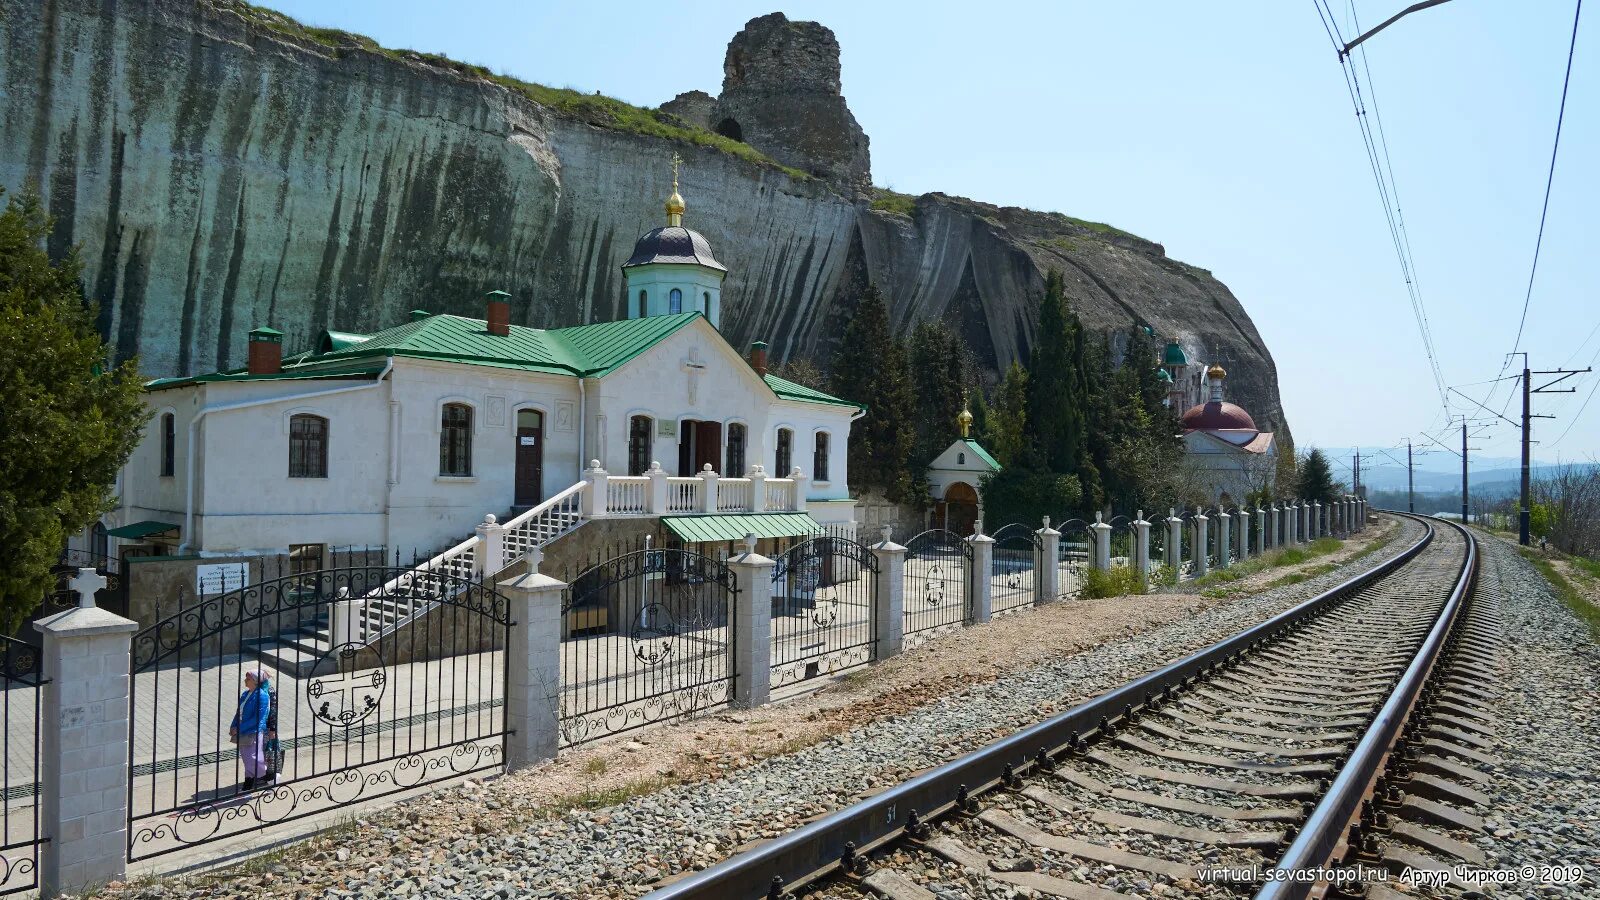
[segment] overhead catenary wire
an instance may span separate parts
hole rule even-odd
[[[1368,118],[1366,101],[1361,86],[1360,75],[1347,56],[1339,52],[1341,68],[1375,184],[1411,306],[1442,408],[1448,412],[1449,404],[1444,380],[1433,341],[1424,303],[1402,217],[1398,213],[1398,197],[1377,107],[1375,93],[1373,97],[1373,119],[1377,120],[1378,132],[1376,136]],[[1343,41],[1336,18],[1326,0],[1312,0],[1326,31],[1337,52],[1342,51]],[[1372,93],[1372,78],[1364,47],[1360,49],[1362,64],[1368,76],[1368,93]]]

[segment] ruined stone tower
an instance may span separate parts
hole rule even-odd
[[[725,58],[722,93],[715,100],[699,90],[688,92],[663,105],[664,110],[748,144],[780,162],[836,184],[858,189],[870,189],[870,162],[867,137],[841,95],[840,48],[833,31],[817,23],[791,21],[779,11],[753,19],[730,41]]]

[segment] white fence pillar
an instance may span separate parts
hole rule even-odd
[[[1271,509],[1270,538],[1270,546],[1274,549],[1278,549],[1281,545],[1283,511],[1281,503],[1275,501]]]
[[[805,512],[807,508],[807,496],[809,488],[809,480],[797,465],[792,471],[790,476],[793,480],[793,493],[792,512]]]
[[[1255,554],[1260,555],[1265,553],[1268,512],[1265,508],[1258,506],[1255,513]]]
[[[1042,518],[1042,527],[1037,533],[1039,544],[1039,559],[1035,567],[1036,605],[1057,600],[1060,596],[1059,569],[1058,563],[1060,548],[1061,533],[1051,527],[1051,520],[1048,515]]]
[[[1236,544],[1238,561],[1242,562],[1248,559],[1250,554],[1250,525],[1251,515],[1247,508],[1241,506],[1237,511],[1236,519],[1237,535]]]
[[[138,624],[95,606],[94,595],[107,581],[92,568],[80,568],[70,585],[79,595],[79,607],[37,621],[34,627],[43,635],[41,704],[38,723],[39,837],[49,839],[39,844],[38,881],[42,898],[66,891],[78,891],[127,878],[131,641]]]
[[[480,576],[492,576],[505,568],[504,539],[506,527],[498,523],[495,514],[486,514],[483,522],[476,526],[475,531],[477,538],[474,549],[473,568],[474,573]]]
[[[752,534],[745,537],[745,551],[727,561],[735,576],[738,593],[736,599],[734,635],[735,647],[735,683],[731,705],[745,709],[764,705],[770,699],[771,677],[771,580],[774,561],[755,552],[756,540]]]
[[[1311,503],[1301,500],[1299,504],[1299,531],[1301,543],[1308,543],[1315,538],[1311,513]]]
[[[647,507],[651,515],[659,516],[667,514],[669,503],[669,491],[668,476],[658,461],[652,461],[645,475],[649,478],[648,489]]]
[[[1208,530],[1209,520],[1203,513],[1203,508],[1197,507],[1194,519],[1195,532],[1194,549],[1194,563],[1193,572],[1196,577],[1204,576],[1208,570],[1207,550],[1208,542]]]
[[[907,548],[891,542],[892,528],[886,525],[881,528],[882,541],[869,547],[875,558],[877,566],[875,589],[875,612],[876,660],[882,660],[899,654],[903,650],[904,627],[904,577]]]
[[[1358,530],[1364,530],[1367,523],[1367,501],[1364,497],[1359,500],[1360,512],[1360,516],[1358,522]]]
[[[979,519],[973,535],[965,539],[972,551],[968,601],[968,624],[982,624],[990,621],[992,612],[992,559],[994,539],[982,533],[982,520]]]
[[[593,459],[584,473],[584,479],[590,484],[583,494],[582,513],[586,518],[596,518],[604,516],[606,512],[608,493],[607,485],[608,473],[602,468],[599,459]]]
[[[1228,568],[1231,564],[1232,517],[1219,507],[1217,527],[1218,550],[1217,565],[1219,569]]]
[[[767,475],[762,464],[753,464],[750,470],[749,476],[751,483],[751,512],[758,513],[767,511]]]
[[[512,621],[506,651],[505,726],[507,731],[505,756],[507,771],[516,771],[556,757],[560,741],[561,650],[561,611],[566,584],[538,571],[543,554],[536,548],[529,553],[529,572],[496,586],[508,600],[508,613]]]
[[[1090,531],[1093,537],[1093,568],[1103,571],[1108,571],[1110,567],[1110,534],[1112,530],[1111,526],[1103,522],[1103,514],[1097,511],[1095,515],[1096,521],[1090,527]]]
[[[1169,508],[1169,516],[1165,521],[1168,533],[1165,550],[1165,563],[1175,576],[1181,566],[1182,552],[1182,519],[1176,516],[1175,509]]]
[[[1141,591],[1147,588],[1149,580],[1150,559],[1149,554],[1149,532],[1151,523],[1143,519],[1143,509],[1137,511],[1133,525],[1135,535],[1134,563],[1136,567]]]
[[[718,510],[718,487],[719,477],[710,463],[705,463],[699,475],[703,483],[702,488],[702,511],[715,514]]]

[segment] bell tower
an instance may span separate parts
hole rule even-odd
[[[672,190],[665,204],[667,225],[651,230],[639,239],[630,258],[622,267],[626,284],[627,319],[697,311],[703,313],[713,326],[720,329],[720,292],[727,270],[714,256],[707,239],[682,224],[686,205],[678,186],[680,158],[674,153]]]

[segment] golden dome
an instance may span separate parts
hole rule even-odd
[[[1207,377],[1210,379],[1225,379],[1227,376],[1225,369],[1219,365],[1213,364],[1207,371]]]
[[[964,404],[963,410],[957,416],[961,437],[969,437],[970,428],[974,417]]]
[[[667,200],[665,206],[666,211],[669,216],[681,216],[686,208],[683,197],[675,190]]]

